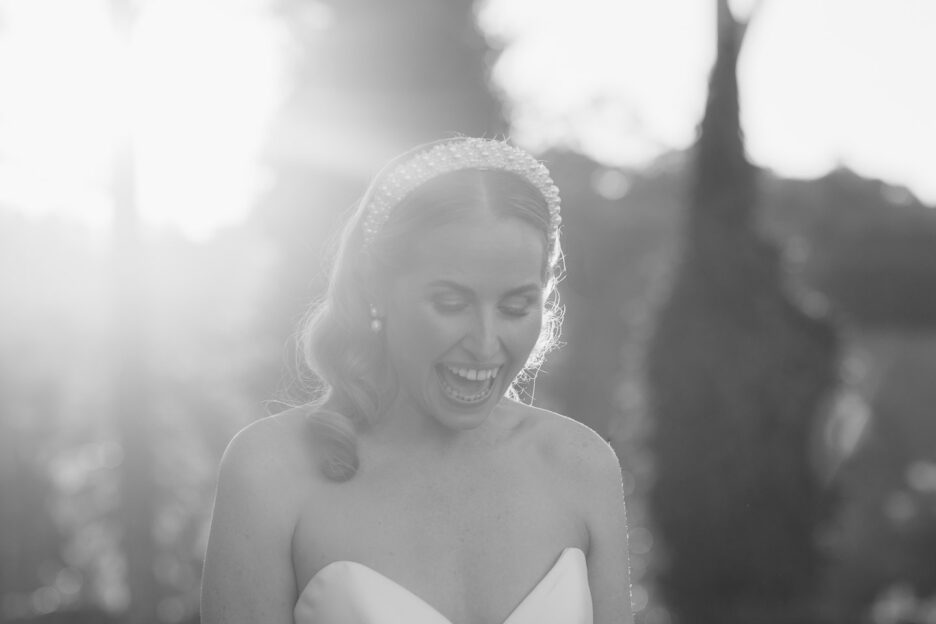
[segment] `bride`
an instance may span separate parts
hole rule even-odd
[[[304,355],[325,390],[314,403],[257,421],[235,436],[222,460],[203,576],[202,621],[208,624],[571,624],[632,622],[624,503],[619,462],[607,442],[574,420],[518,401],[513,383],[534,371],[556,339],[559,318],[553,294],[560,260],[558,192],[544,166],[524,152],[501,141],[458,137],[423,146],[395,160],[376,177],[344,230],[325,299],[310,313],[303,332]]]

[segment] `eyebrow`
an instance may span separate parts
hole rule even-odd
[[[445,287],[459,292],[466,295],[471,295],[473,291],[469,288],[455,282],[448,280],[435,280],[426,285],[431,288]],[[534,292],[539,293],[542,289],[542,284],[532,282],[527,284],[511,289],[504,293],[501,297],[507,297],[525,294]]]

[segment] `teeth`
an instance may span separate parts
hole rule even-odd
[[[446,366],[447,369],[454,374],[469,380],[476,381],[483,381],[494,377],[499,371],[499,367],[491,369],[477,369],[462,367],[464,368],[455,368],[450,366]]]

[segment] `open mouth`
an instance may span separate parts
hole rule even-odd
[[[443,393],[453,402],[463,405],[475,405],[483,402],[492,394],[496,379],[501,367],[463,367],[445,364],[439,364],[437,368],[440,376]]]

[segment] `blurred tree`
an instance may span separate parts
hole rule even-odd
[[[29,603],[28,598],[41,583],[39,569],[58,563],[63,539],[50,514],[54,488],[37,454],[50,434],[50,412],[54,411],[59,396],[54,385],[38,383],[15,373],[5,357],[0,362],[0,395],[5,399],[0,407],[0,622],[20,611],[28,612],[21,603]],[[21,386],[16,393],[9,385],[16,378],[29,388],[26,393]]]
[[[377,154],[379,160],[419,143],[454,133],[489,136],[507,131],[500,104],[488,88],[487,46],[475,22],[475,0],[459,0],[443,3],[432,0],[405,0],[389,3],[373,0],[276,0],[296,43],[296,88],[285,112],[284,125],[316,143],[305,146],[309,155],[319,149],[338,158],[351,146],[365,148],[351,156],[365,160]],[[378,163],[364,162],[364,169]]]
[[[836,381],[838,340],[828,320],[806,314],[787,290],[778,251],[757,233],[752,220],[758,201],[756,171],[745,157],[739,118],[737,61],[746,25],[732,17],[726,0],[717,0],[717,54],[709,85],[709,95],[694,155],[694,175],[682,251],[668,298],[661,307],[647,357],[648,394],[655,429],[652,444],[656,459],[656,478],[650,504],[668,554],[659,577],[660,590],[680,623],[789,622],[809,620],[821,565],[816,533],[828,512],[828,500],[810,463],[811,442],[822,405]]]
[[[127,618],[128,624],[147,624],[157,619],[158,585],[153,568],[156,552],[153,527],[157,507],[155,493],[152,415],[149,411],[152,395],[148,390],[146,324],[144,317],[147,288],[136,194],[136,174],[132,131],[128,125],[122,128],[114,162],[113,180],[114,206],[114,360],[111,414],[124,457],[120,467],[118,524],[122,552],[126,567],[126,581],[129,591]],[[129,51],[136,8],[130,0],[110,0],[116,32],[123,42],[125,52]],[[122,88],[128,91],[132,84],[128,76],[120,76]],[[130,101],[129,93],[120,93],[126,103]]]
[[[30,620],[40,614],[99,605],[103,578],[96,572],[106,566],[111,532],[102,516],[111,512],[113,479],[101,478],[93,488],[85,477],[104,458],[97,443],[88,443],[99,432],[104,413],[98,391],[102,384],[102,361],[108,357],[103,348],[105,300],[102,258],[92,253],[74,229],[55,217],[38,218],[8,213],[0,206],[0,375],[0,621]]]
[[[815,181],[769,179],[765,189],[762,225],[775,236],[790,242],[788,249],[802,276],[811,287],[827,297],[843,320],[863,328],[928,331],[936,328],[936,271],[936,210],[923,204],[906,189],[863,178],[846,169],[838,169]]]
[[[621,411],[621,382],[627,347],[642,330],[649,300],[649,292],[673,248],[674,208],[679,204],[678,181],[669,176],[660,179],[641,171],[621,171],[604,167],[579,154],[550,154],[549,165],[568,209],[564,212],[562,239],[567,273],[560,285],[561,299],[566,309],[562,335],[564,346],[549,361],[542,374],[543,389],[554,409],[582,421],[606,438],[611,437]]]

